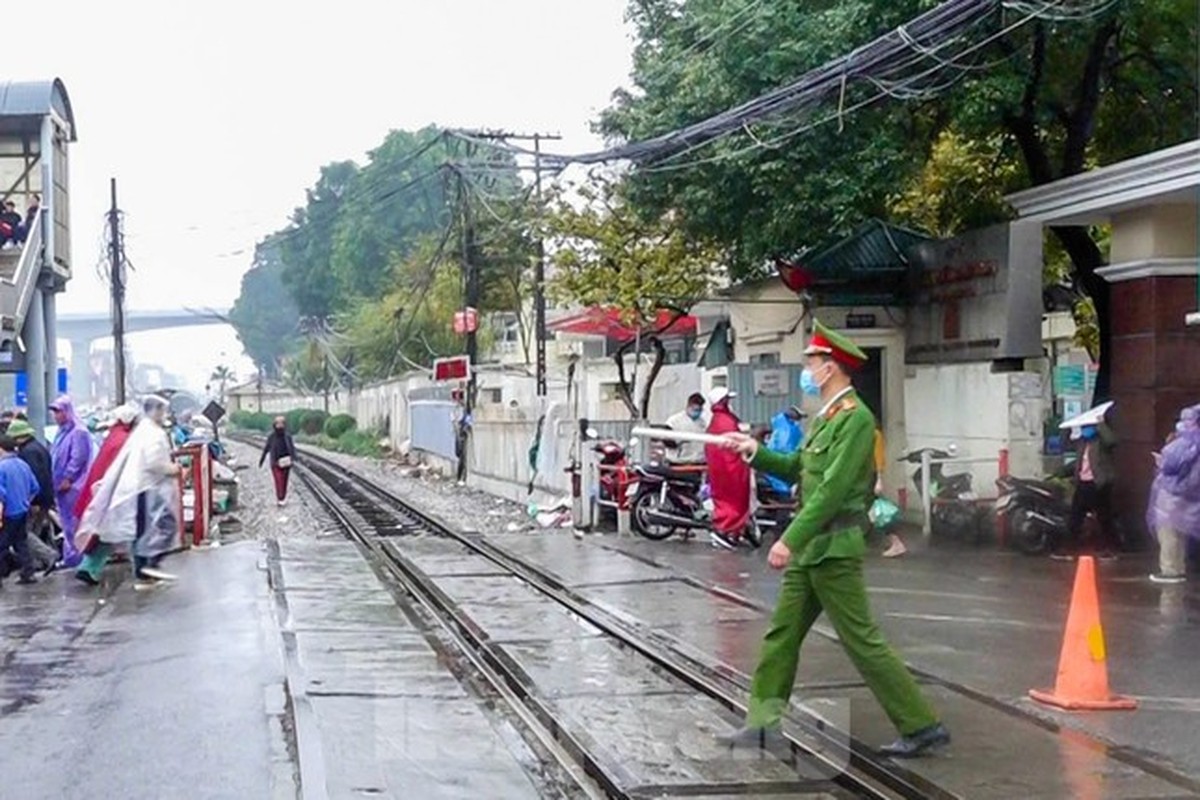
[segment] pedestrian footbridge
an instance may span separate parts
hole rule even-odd
[[[71,278],[68,148],[76,139],[76,127],[71,104],[63,82],[56,80],[0,83],[0,202],[14,204],[10,210],[0,208],[0,374],[24,371],[29,375],[29,407],[45,408],[56,383],[57,298]],[[30,420],[39,430],[43,421],[40,414],[30,414]]]

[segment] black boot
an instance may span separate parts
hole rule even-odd
[[[770,727],[753,727],[745,726],[731,733],[719,734],[715,737],[719,744],[733,748],[753,748],[766,749],[786,744],[786,740],[778,726]]]
[[[934,748],[950,744],[951,738],[949,732],[942,723],[938,723],[908,736],[903,736],[895,742],[880,749],[881,755],[897,758],[915,758]]]

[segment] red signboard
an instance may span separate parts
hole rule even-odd
[[[453,357],[434,360],[434,381],[443,382],[465,380],[469,377],[470,363],[466,356]]]
[[[464,334],[474,332],[478,329],[478,314],[475,308],[467,308],[454,313],[453,329],[456,334]]]

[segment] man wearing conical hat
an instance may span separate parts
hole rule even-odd
[[[745,728],[720,739],[731,746],[764,746],[777,736],[795,681],[802,641],[821,613],[825,612],[851,660],[902,736],[881,751],[892,757],[913,757],[949,742],[950,736],[903,663],[890,648],[870,613],[863,573],[866,534],[875,481],[875,416],[856,393],[850,378],[868,359],[861,349],[844,336],[816,322],[805,355],[807,365],[801,377],[801,390],[823,402],[801,450],[791,456],[772,452],[747,435],[727,434],[728,447],[742,453],[756,469],[801,484],[803,505],[768,555],[770,567],[784,570],[777,606],[765,636],[759,664],[754,676]]]

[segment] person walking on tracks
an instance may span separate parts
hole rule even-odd
[[[728,745],[766,747],[769,739],[776,738],[794,686],[802,641],[823,610],[828,615],[848,655],[902,737],[880,750],[886,756],[911,758],[950,742],[950,735],[900,659],[892,651],[870,613],[863,573],[867,519],[875,482],[874,449],[875,418],[853,389],[850,375],[866,362],[866,355],[847,338],[817,323],[806,352],[806,369],[801,382],[816,388],[823,403],[801,451],[789,457],[768,451],[746,435],[727,435],[727,447],[750,459],[753,468],[801,482],[803,505],[768,556],[770,567],[785,570],[777,604],[764,639],[760,660],[753,679],[748,715],[743,728],[719,739]]]
[[[293,439],[286,426],[286,420],[282,415],[274,419],[273,429],[266,442],[260,458],[260,469],[269,455],[279,508],[284,507],[286,500],[290,472],[296,456],[296,451]]]
[[[135,404],[126,404],[114,410],[111,424],[85,480],[81,494],[75,508],[76,517],[82,521],[86,517],[93,498],[101,481],[110,474],[111,468],[132,435],[141,412]],[[85,530],[82,526],[77,535],[76,547],[84,555],[75,573],[76,579],[88,585],[97,586],[113,549],[101,540],[95,531]]]

